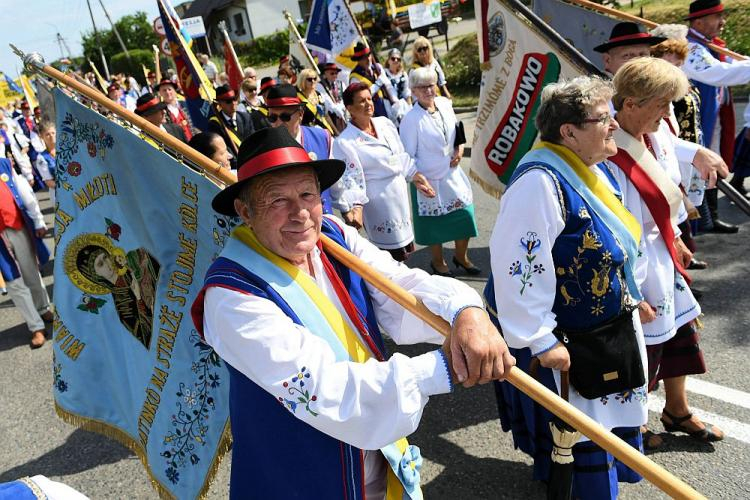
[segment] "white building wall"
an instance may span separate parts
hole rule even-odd
[[[247,11],[250,21],[254,37],[269,35],[277,31],[286,29],[288,24],[283,14],[283,10],[288,10],[294,20],[299,19],[300,15],[300,9],[297,0],[247,0]]]

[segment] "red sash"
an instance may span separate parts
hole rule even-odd
[[[671,222],[669,205],[663,193],[648,175],[624,149],[618,148],[617,154],[607,159],[618,165],[637,189],[654,219],[676,269],[685,279],[687,283],[691,284],[691,278],[677,257],[675,245],[674,246],[675,236]]]

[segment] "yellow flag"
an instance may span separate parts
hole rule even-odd
[[[32,110],[38,106],[38,101],[34,90],[28,77],[22,74],[20,78],[20,83],[25,95],[27,101],[29,105]]]

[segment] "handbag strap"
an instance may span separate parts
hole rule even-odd
[[[566,401],[569,401],[569,371],[560,371],[560,397]],[[528,372],[531,377],[538,381],[538,370],[540,366],[540,362],[537,357],[533,357],[530,363]]]

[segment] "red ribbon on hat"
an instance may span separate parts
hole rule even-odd
[[[296,105],[301,105],[301,100],[297,97],[279,97],[281,98],[266,99],[266,103],[267,107],[280,107]]]
[[[261,154],[252,158],[240,166],[238,170],[238,182],[257,175],[270,168],[293,163],[306,163],[311,161],[310,157],[303,148],[292,146],[282,148],[274,149]]]
[[[160,100],[159,98],[155,97],[150,100],[136,107],[136,111],[142,112],[158,104],[159,104]]]
[[[707,9],[700,10],[688,15],[686,19],[692,19],[697,17],[701,17],[709,15],[716,13],[724,12],[724,7],[723,3],[718,5]]]
[[[635,33],[637,34],[625,35],[609,39],[607,43],[612,43],[634,39],[649,38],[653,36],[648,33]]]

